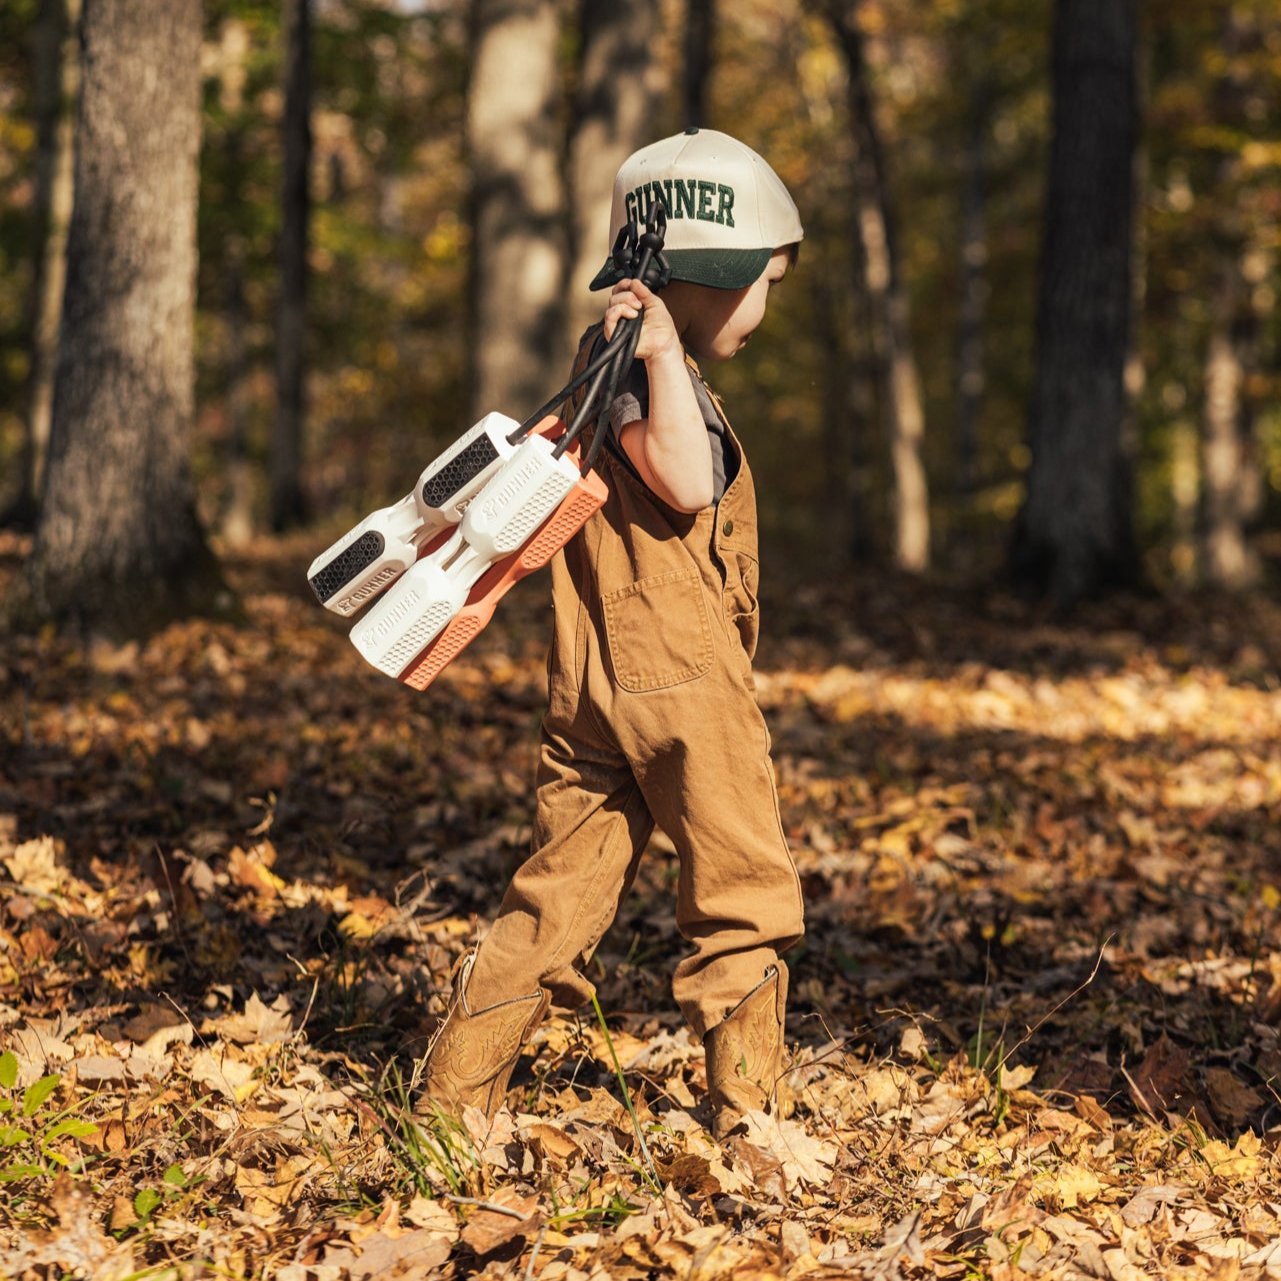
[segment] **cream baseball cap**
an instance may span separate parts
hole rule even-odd
[[[620,167],[614,183],[611,213],[610,244],[630,219],[643,223],[654,199],[661,200],[668,214],[664,252],[672,268],[672,278],[724,289],[738,289],[756,281],[775,250],[801,240],[804,234],[797,208],[781,179],[758,153],[727,134],[711,129],[691,128],[680,134],[660,140],[633,153]],[[595,291],[617,283],[624,275],[610,257],[589,285]]]

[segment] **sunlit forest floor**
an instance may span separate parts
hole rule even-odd
[[[0,1276],[315,1278],[520,1277],[1281,1277],[1281,608],[1266,599],[1122,600],[1052,624],[1000,593],[870,579],[767,596],[757,682],[775,741],[783,815],[806,890],[809,936],[790,956],[794,1114],[718,1145],[704,1129],[705,1066],[670,997],[669,976],[683,948],[673,918],[674,851],[660,837],[591,970],[649,1155],[638,1142],[595,1014],[554,1012],[521,1061],[499,1121],[419,1134],[404,1119],[404,1091],[444,997],[450,964],[488,919],[527,845],[544,674],[543,583],[523,584],[475,646],[423,695],[365,668],[336,621],[302,594],[314,539],[264,545],[230,564],[248,622],[173,626],[144,646],[76,648],[49,637],[4,640],[0,750],[0,1047],[17,1057],[0,1086]],[[23,548],[2,546],[0,588]]]

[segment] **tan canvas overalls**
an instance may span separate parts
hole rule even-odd
[[[726,450],[737,456],[737,471],[718,504],[691,515],[668,508],[606,448],[599,457],[611,497],[552,562],[553,637],[548,659],[549,706],[543,722],[532,854],[518,870],[465,975],[467,1011],[527,1006],[534,1025],[548,1002],[574,1009],[591,1000],[595,988],[580,970],[619,911],[655,822],[674,842],[679,860],[675,923],[693,950],[679,961],[671,981],[676,1002],[700,1039],[755,991],[781,1024],[788,974],[778,955],[804,935],[801,886],[781,827],[767,728],[755,698],[751,667],[758,632],[757,512],[751,472],[718,400],[713,398],[725,427]],[[574,369],[584,366],[597,326],[583,340]]]

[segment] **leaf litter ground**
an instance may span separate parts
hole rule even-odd
[[[50,636],[7,638],[0,695],[0,1277],[264,1277],[293,1281],[462,1276],[568,1278],[1281,1277],[1281,939],[1281,695],[1277,681],[1281,611],[1265,600],[1112,603],[1054,625],[1002,596],[878,581],[768,601],[757,688],[773,731],[783,814],[807,896],[808,938],[791,954],[791,1117],[752,1116],[748,1133],[719,1144],[706,1131],[704,1058],[670,999],[669,975],[683,948],[672,917],[676,853],[660,836],[592,966],[613,1047],[587,1012],[554,1012],[523,1056],[499,1119],[416,1129],[404,1119],[415,1063],[445,999],[451,963],[485,925],[527,847],[546,631],[543,591],[530,583],[428,694],[409,692],[364,667],[338,625],[297,592],[308,547],[272,542],[234,564],[249,622],[176,624],[144,645],[76,647]],[[619,1059],[653,1166],[641,1149],[614,1073]],[[15,573],[22,545],[7,543],[0,576]]]

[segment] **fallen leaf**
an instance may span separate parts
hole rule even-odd
[[[1187,1195],[1188,1190],[1166,1185],[1157,1185],[1143,1188],[1133,1195],[1120,1211],[1123,1221],[1132,1228],[1137,1228],[1149,1223],[1163,1204],[1174,1204],[1182,1197]]]
[[[507,1207],[516,1214],[504,1213],[480,1207],[470,1217],[461,1232],[460,1239],[480,1256],[488,1254],[517,1237],[526,1237],[537,1231],[544,1219],[538,1211],[538,1196],[521,1196],[511,1188],[501,1188],[486,1200]]]
[[[242,1102],[251,1091],[254,1069],[247,1063],[228,1054],[225,1050],[217,1056],[209,1050],[203,1049],[194,1054],[189,1071],[192,1080],[221,1094],[229,1100],[236,1103]]]
[[[836,1144],[813,1136],[799,1123],[751,1109],[744,1114],[748,1140],[771,1154],[779,1161],[790,1191],[802,1183],[815,1188],[824,1185],[829,1178],[837,1153]]]
[[[20,844],[9,854],[1,859],[15,883],[36,894],[55,893],[64,882],[68,874],[62,866],[65,850],[63,843],[49,836],[44,835]]]
[[[202,1031],[219,1035],[222,1039],[240,1044],[268,1044],[286,1040],[294,1033],[288,998],[283,994],[279,995],[271,1007],[264,1005],[255,991],[248,999],[243,1014],[231,1014],[217,1020],[209,1021]]]

